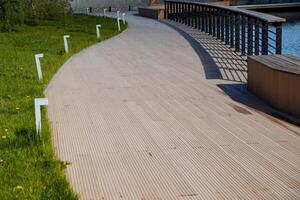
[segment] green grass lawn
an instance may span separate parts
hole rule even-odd
[[[64,170],[67,166],[65,162],[59,161],[55,158],[51,138],[51,132],[45,116],[45,110],[43,110],[43,129],[41,138],[36,137],[34,115],[34,98],[39,98],[44,96],[43,91],[51,78],[59,68],[70,56],[88,46],[97,42],[95,24],[102,24],[101,35],[101,40],[106,39],[118,34],[116,20],[105,18],[80,15],[69,15],[62,20],[56,21],[44,21],[38,26],[27,26],[25,25],[16,27],[14,32],[6,33],[0,33],[0,200],[25,199],[43,199],[47,200],[52,199],[56,200],[61,199],[76,199],[76,195],[71,190],[64,174]],[[44,78],[42,82],[39,82],[36,69],[34,57],[38,53],[44,53],[44,57],[41,61]],[[70,53],[68,55],[64,54],[63,37],[64,34],[68,34],[72,37],[69,40]],[[123,31],[127,25],[122,25]]]

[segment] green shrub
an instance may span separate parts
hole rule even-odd
[[[11,31],[13,28],[15,24],[24,22],[24,0],[0,0],[0,18],[2,26],[2,31]]]
[[[40,20],[46,20],[44,19],[50,20],[57,19],[61,17],[65,14],[69,7],[69,0],[0,0],[0,22],[2,25],[2,31],[12,31],[16,24],[24,23],[32,25],[38,25]]]

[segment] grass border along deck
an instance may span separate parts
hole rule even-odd
[[[62,64],[70,57],[81,50],[93,44],[119,34],[115,19],[83,15],[68,15],[64,19],[55,21],[42,21],[39,26],[27,26],[25,25],[16,27],[14,31],[9,33],[0,33],[0,200],[13,199],[77,199],[77,196],[71,190],[64,174],[64,170],[70,162],[56,160],[53,148],[50,128],[46,117],[45,110],[43,110],[43,128],[41,138],[37,137],[35,132],[34,111],[34,98],[39,98],[44,96],[43,91],[53,76]],[[44,78],[42,82],[38,81],[34,58],[36,53],[44,53],[44,58],[41,60]],[[69,41],[70,51],[69,55],[64,53],[63,38],[64,34],[69,34],[71,37]],[[101,39],[96,39],[96,24],[101,24]],[[122,32],[128,25],[122,25]]]

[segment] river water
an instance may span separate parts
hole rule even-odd
[[[275,15],[286,18],[287,22],[283,25],[283,30],[282,28],[283,36],[282,34],[283,40],[282,44],[283,46],[282,53],[285,54],[291,54],[296,55],[300,57],[300,12],[290,12],[288,13],[283,12],[279,13],[268,13],[274,15]]]

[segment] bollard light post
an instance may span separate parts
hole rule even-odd
[[[89,15],[90,13],[89,12],[89,8],[86,8],[86,14]]]
[[[120,22],[120,18],[117,18],[118,31],[121,31]]]
[[[117,11],[117,17],[119,20],[120,16],[120,11]]]
[[[126,14],[124,13],[122,14],[123,24],[127,23],[126,22],[126,19],[125,18]]]
[[[106,17],[106,13],[107,9],[103,9],[103,13],[104,17]]]
[[[42,71],[41,67],[40,58],[43,58],[44,55],[42,54],[36,54],[35,57],[36,65],[37,69],[38,77],[40,81],[43,79]]]
[[[101,25],[96,25],[96,30],[97,38],[100,38],[100,31]]]
[[[64,42],[65,52],[68,53],[69,52],[68,39],[69,38],[71,37],[68,35],[64,35],[63,39],[64,37]]]
[[[39,135],[41,133],[42,129],[41,112],[41,106],[47,106],[48,104],[48,98],[35,98],[35,115],[36,131],[37,135]]]

